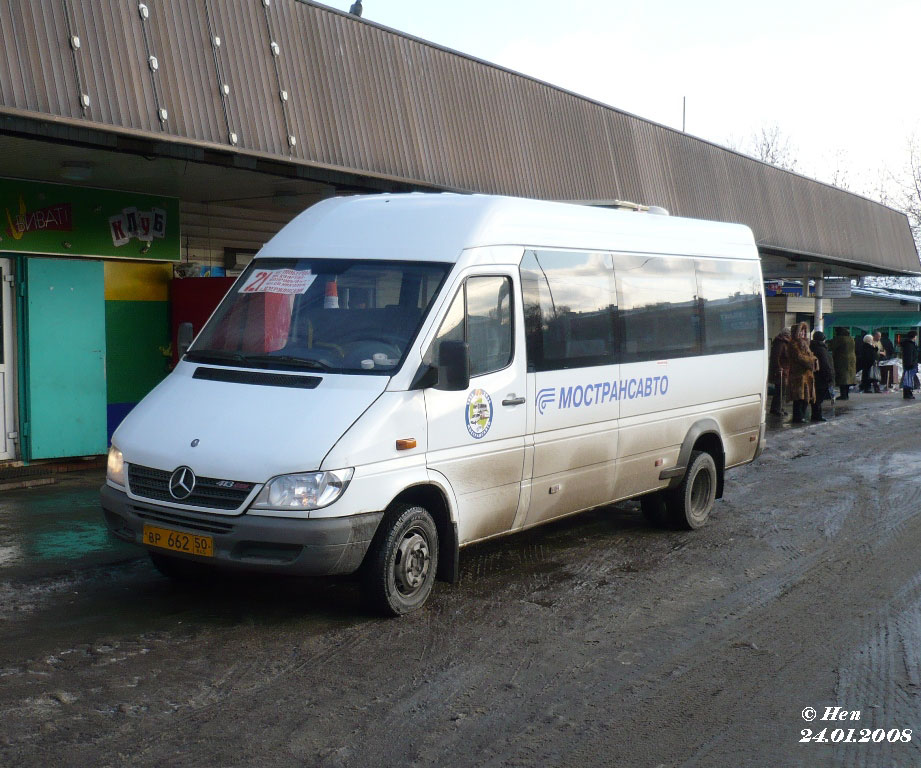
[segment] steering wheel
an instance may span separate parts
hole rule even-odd
[[[339,354],[340,357],[344,356],[345,352],[342,346],[333,343],[325,342],[313,342],[313,348],[324,349],[329,349],[334,351]]]

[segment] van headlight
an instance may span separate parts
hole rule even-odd
[[[251,505],[252,509],[279,510],[314,510],[327,506],[335,501],[345,490],[353,474],[353,468],[341,470],[293,474],[278,476],[268,482]]]
[[[113,445],[111,445],[108,452],[106,476],[107,480],[122,487],[126,487],[125,474],[125,467],[122,452]]]

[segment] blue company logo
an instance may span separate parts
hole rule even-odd
[[[544,414],[547,408],[554,405],[559,409],[586,407],[621,400],[628,400],[665,395],[669,388],[669,380],[666,375],[635,378],[556,388],[557,387],[543,388],[538,391],[536,400],[539,413]]]
[[[479,439],[485,436],[491,425],[493,418],[493,405],[489,395],[484,389],[474,389],[467,398],[465,413],[466,425],[469,434],[475,439]]]
[[[545,412],[546,407],[555,403],[556,399],[556,388],[542,388],[537,394],[536,400],[538,409],[541,414]]]

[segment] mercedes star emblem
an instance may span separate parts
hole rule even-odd
[[[196,479],[194,472],[188,466],[181,466],[174,471],[170,478],[169,485],[169,491],[171,496],[178,500],[183,500],[189,497],[192,493],[195,487]]]

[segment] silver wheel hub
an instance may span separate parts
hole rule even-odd
[[[417,530],[413,529],[405,535],[397,550],[397,555],[394,562],[394,574],[397,587],[404,594],[409,593],[419,588],[424,582],[429,570],[431,558],[427,541]]]

